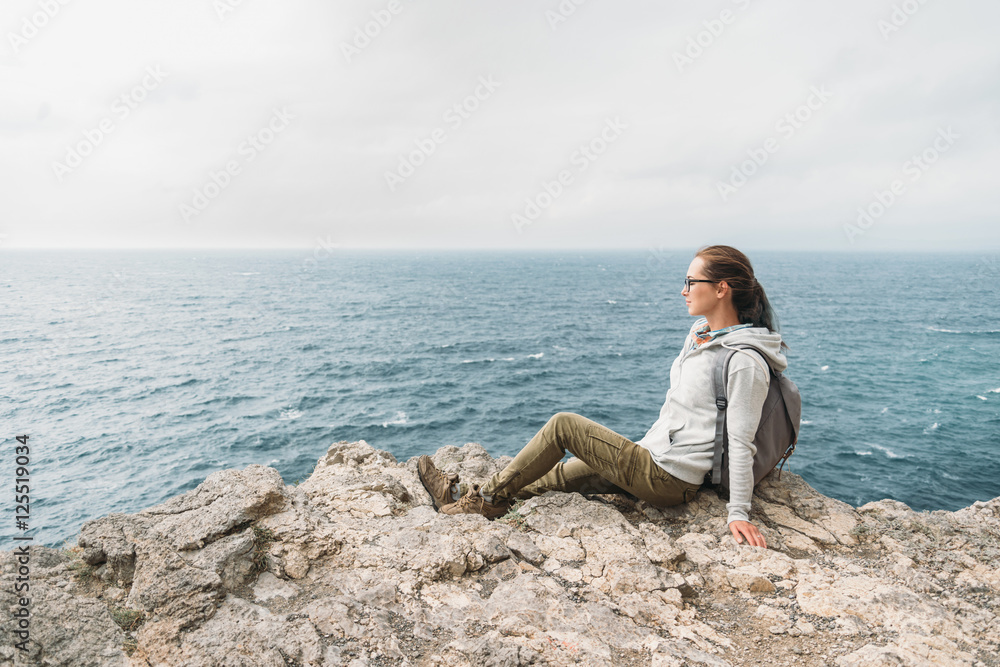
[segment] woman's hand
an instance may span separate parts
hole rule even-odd
[[[748,544],[752,546],[757,546],[766,548],[766,543],[763,537],[756,527],[751,523],[744,521],[737,520],[729,523],[729,527],[737,543],[742,543],[745,535]]]

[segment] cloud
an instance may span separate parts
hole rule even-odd
[[[0,170],[6,193],[0,227],[4,247],[206,247],[309,246],[316,237],[332,236],[346,247],[659,247],[700,245],[707,236],[746,239],[758,247],[850,249],[981,249],[1000,245],[991,175],[998,151],[1000,49],[992,33],[1000,8],[984,0],[947,7],[940,3],[847,2],[830,5],[755,2],[613,3],[589,0],[564,17],[557,1],[328,3],[312,0],[234,2],[221,16],[211,0],[180,0],[163,6],[112,0],[66,4],[14,52],[10,35],[22,35],[41,5],[19,0],[6,4],[2,17],[0,131],[6,150]],[[843,227],[947,126],[961,137],[865,234],[850,241]],[[609,116],[625,119],[630,126],[520,233],[511,219],[593,139]],[[186,221],[180,209],[232,160],[239,160],[241,169],[198,215]],[[147,67],[160,67],[169,75],[124,117],[116,117],[112,105],[142,83]],[[296,118],[250,161],[239,147],[265,130],[275,109],[285,108]],[[385,179],[439,128],[446,136],[393,191]],[[115,125],[62,180],[55,169],[110,116]],[[780,144],[729,197],[718,192],[771,137]],[[831,94],[789,133],[779,124],[804,106],[817,86]],[[470,108],[482,76],[495,78],[501,86]],[[893,6],[919,7],[902,20]]]

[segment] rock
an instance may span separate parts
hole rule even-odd
[[[254,546],[254,534],[252,529],[248,528],[241,532],[223,537],[196,551],[179,551],[178,554],[194,567],[203,570],[216,572],[224,589],[235,590],[245,585],[254,576],[254,565],[252,561]]]
[[[799,619],[789,631],[789,635],[794,636],[813,635],[816,631],[815,626],[810,622]]]
[[[782,505],[777,505],[765,502],[759,502],[759,508],[769,520],[782,527],[788,528],[804,535],[821,544],[835,544],[837,541],[835,537],[821,526],[799,518],[790,507]]]
[[[779,609],[766,605],[761,604],[756,610],[755,615],[763,620],[764,624],[768,626],[768,632],[778,635],[786,633],[791,629],[792,624],[787,613]]]
[[[963,667],[982,664],[972,655],[959,649],[954,643],[941,638],[906,635],[886,645],[868,644],[846,656],[839,658],[835,664],[839,667],[872,667],[884,665]]]
[[[199,549],[238,528],[283,509],[288,501],[283,481],[277,471],[272,468],[254,464],[243,470],[226,470],[213,473],[195,489],[158,505],[138,512],[141,517],[152,519],[148,530],[149,538],[166,541],[177,551]]]
[[[572,537],[557,537],[539,533],[534,538],[534,542],[542,553],[546,556],[561,560],[570,561],[585,561],[586,555],[579,540]]]
[[[742,569],[731,569],[726,572],[726,579],[733,588],[739,590],[745,590],[754,593],[774,593],[776,589],[774,585],[769,579],[753,569],[740,568]]]
[[[96,598],[70,594],[56,584],[66,581],[64,565],[48,568],[40,567],[42,558],[66,564],[74,560],[67,553],[40,546],[31,546],[29,553],[33,560],[30,575],[30,636],[23,652],[14,645],[20,640],[14,634],[11,612],[19,607],[13,584],[0,586],[0,605],[4,609],[3,631],[0,637],[0,665],[78,665],[82,667],[126,666],[128,657],[120,650],[126,635],[112,618],[108,604]],[[0,573],[4,582],[14,582],[18,564],[10,551],[0,553]]]
[[[333,443],[304,483],[286,487],[275,470],[259,466],[213,473],[195,490],[133,515],[114,514],[86,523],[73,550],[32,549],[32,638],[26,654],[18,652],[8,631],[0,639],[0,663],[54,665],[571,665],[933,665],[990,665],[1000,651],[1000,580],[995,567],[1000,541],[1000,498],[953,512],[916,513],[903,504],[885,500],[855,509],[819,494],[795,474],[769,477],[756,488],[752,516],[771,549],[736,544],[727,528],[725,501],[714,488],[704,488],[687,504],[665,509],[555,491],[523,502],[518,526],[473,515],[447,516],[435,511],[416,474],[416,458],[403,462],[360,441]],[[440,469],[459,473],[464,483],[483,482],[509,459],[492,459],[479,444],[442,448],[432,456]],[[8,551],[0,559],[8,582],[20,565]],[[8,611],[18,606],[9,586],[0,595]]]
[[[253,588],[253,594],[258,601],[265,602],[278,598],[283,598],[289,600],[297,596],[300,591],[296,586],[287,583],[279,579],[269,572],[263,572],[259,577],[256,584]]]
[[[273,614],[265,608],[233,596],[225,601],[211,620],[185,634],[179,647],[171,639],[140,632],[140,646],[153,664],[169,666],[200,667],[258,665],[286,667],[285,656],[301,665],[318,666],[323,664],[323,646],[315,626],[306,618],[287,619]]]
[[[507,541],[506,546],[516,555],[520,558],[534,565],[540,565],[545,559],[545,555],[535,544],[530,538],[522,533],[514,533],[511,534]]]
[[[660,528],[648,523],[642,523],[639,528],[647,550],[647,556],[652,563],[659,564],[669,567],[675,566],[686,558],[685,552],[676,546],[667,534]]]

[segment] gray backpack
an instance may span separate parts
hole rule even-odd
[[[753,442],[757,449],[753,464],[754,486],[758,483],[779,465],[783,466],[788,457],[793,453],[797,442],[801,415],[801,397],[797,386],[780,372],[776,372],[768,363],[771,375],[768,392],[762,409],[760,421]],[[719,355],[713,374],[713,385],[717,409],[715,444],[711,482],[729,488],[728,451],[728,434],[726,429],[727,385],[729,361],[737,349],[730,349]],[[735,348],[759,350],[751,344],[737,344]]]

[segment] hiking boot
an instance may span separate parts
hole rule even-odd
[[[458,501],[440,508],[441,513],[452,515],[457,514],[479,514],[491,520],[504,516],[509,511],[512,501],[501,501],[494,503],[488,502],[479,494],[479,486],[475,485]]]
[[[455,503],[452,491],[452,484],[457,490],[459,483],[459,475],[455,473],[447,475],[436,467],[429,456],[423,455],[418,458],[418,475],[423,485],[432,498],[435,507],[438,511],[445,505]]]

